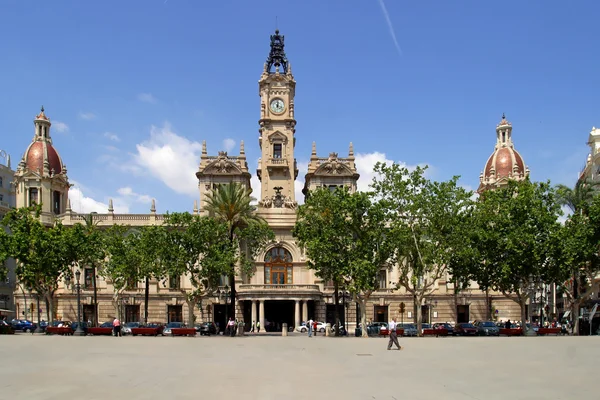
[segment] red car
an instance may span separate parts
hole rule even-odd
[[[455,335],[464,336],[473,336],[477,335],[477,329],[473,324],[469,323],[459,323],[454,327],[454,331]]]
[[[387,326],[381,326],[379,331],[379,335],[385,337],[389,335],[389,331]],[[398,326],[396,328],[396,332],[398,336],[403,336],[404,332],[404,330],[402,327]]]

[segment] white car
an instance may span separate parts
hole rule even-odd
[[[297,327],[295,330],[298,332],[304,333],[308,332],[308,327],[306,322],[302,322],[301,326]],[[316,331],[318,332],[325,333],[326,323],[317,321],[317,326]]]

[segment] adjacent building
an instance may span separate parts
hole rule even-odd
[[[304,250],[298,246],[291,233],[296,221],[297,201],[294,188],[297,177],[295,100],[296,82],[284,46],[284,36],[277,31],[270,37],[270,50],[258,82],[258,142],[261,152],[256,173],[261,182],[260,192],[255,194],[258,199],[258,213],[268,222],[276,237],[255,260],[254,275],[236,277],[237,296],[235,304],[230,304],[225,280],[217,293],[203,298],[197,304],[189,305],[185,300],[186,292],[193,288],[185,275],[150,281],[148,321],[186,321],[192,312],[197,320],[214,320],[223,326],[227,315],[233,314],[247,323],[258,320],[263,327],[277,329],[284,323],[293,327],[310,318],[332,323],[334,311],[334,294],[332,285],[320,279],[308,268]],[[34,136],[15,173],[16,204],[19,208],[40,201],[43,205],[43,219],[47,224],[59,218],[66,225],[80,224],[87,216],[72,211],[68,197],[69,182],[66,168],[52,142],[50,132],[51,122],[43,110],[34,120]],[[101,322],[119,314],[125,322],[143,320],[144,284],[140,282],[118,293],[110,281],[98,279],[98,304],[94,305],[92,287],[93,271],[82,265],[82,298],[84,319],[94,321],[96,313]],[[436,283],[435,290],[420,309],[425,322],[466,321],[485,318],[486,312],[486,297],[476,287],[456,294],[448,276]],[[221,150],[209,155],[207,142],[203,142],[197,176],[200,202],[194,202],[193,214],[205,215],[206,194],[221,183],[237,182],[249,188],[251,175],[242,141],[237,156]],[[334,188],[344,186],[355,192],[359,177],[352,143],[347,144],[347,156],[328,148],[328,156],[318,156],[317,144],[313,142],[303,194],[318,187]],[[498,187],[504,179],[525,177],[529,172],[512,144],[510,124],[504,118],[497,128],[497,143],[494,153],[486,165],[480,189]],[[390,283],[398,281],[397,271],[382,269],[379,277],[380,289],[374,293],[368,306],[367,318],[374,321],[387,321],[393,317],[407,321],[412,319],[412,295],[402,290],[395,290]],[[106,213],[89,215],[101,229],[118,223],[134,227],[163,223],[164,216],[158,213],[153,201],[149,214],[115,214],[111,200]],[[76,319],[76,294],[72,285],[61,283],[56,303],[58,319],[72,320]],[[515,303],[499,294],[494,294],[493,303],[498,319],[518,319],[519,310]],[[352,327],[356,324],[357,305],[342,293],[340,315]],[[16,290],[17,310],[27,309],[27,299]],[[406,312],[400,312],[402,302],[406,304]]]
[[[15,206],[15,196],[13,183],[13,179],[15,171],[12,171],[10,155],[3,150],[0,150],[0,221],[9,210]],[[14,311],[14,306],[13,295],[15,287],[15,263],[13,259],[5,260],[3,266],[7,268],[8,274],[5,280],[0,281],[0,315],[4,316],[11,317]],[[0,230],[4,228],[0,226]]]

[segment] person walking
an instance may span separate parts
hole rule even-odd
[[[308,337],[312,337],[313,330],[312,325],[313,327],[313,320],[311,319],[309,319],[308,323],[307,321],[308,329]]]
[[[121,324],[118,318],[114,318],[113,321],[113,328],[114,336],[117,337],[121,337]]]
[[[402,350],[402,348],[399,344],[397,337],[396,326],[396,321],[393,317],[390,323],[389,321],[388,329],[389,331],[389,340],[387,348],[387,350],[391,350],[392,344],[396,345],[398,350]]]
[[[256,326],[256,332],[259,333],[260,333],[261,326],[260,321],[257,321]]]
[[[252,324],[250,332],[253,333],[255,332],[255,325],[256,325],[255,321],[252,321]]]

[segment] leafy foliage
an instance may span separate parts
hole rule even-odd
[[[252,204],[255,199],[251,195],[251,190],[236,182],[217,186],[213,191],[208,193],[205,208],[213,218],[226,224],[228,233],[228,239],[231,245],[238,249],[238,259],[231,264],[229,278],[231,290],[231,303],[235,304],[236,291],[235,286],[235,266],[239,265],[245,272],[250,273],[253,260],[249,256],[257,254],[266,244],[274,239],[274,234],[267,224],[265,220],[258,215],[256,207]]]
[[[532,287],[541,282],[551,283],[557,279],[557,271],[563,260],[562,252],[557,249],[560,236],[560,225],[557,220],[561,210],[554,191],[548,183],[534,183],[526,180],[521,182],[509,181],[506,187],[485,192],[477,205],[477,216],[474,227],[477,231],[479,240],[475,243],[483,256],[485,268],[474,275],[476,279],[486,279],[483,284],[490,284],[520,305],[522,322],[526,320],[525,313],[525,304]],[[485,277],[486,272],[491,274]]]
[[[52,319],[54,310],[53,303],[55,293],[58,288],[58,282],[70,271],[69,267],[76,259],[76,253],[65,228],[58,223],[49,228],[43,225],[39,219],[41,210],[40,206],[30,207],[10,210],[3,219],[2,224],[10,229],[11,235],[9,243],[9,254],[17,261],[16,274],[21,285],[28,290],[34,290],[45,298],[48,302]]]
[[[453,256],[464,243],[461,236],[463,232],[464,213],[472,207],[471,192],[457,185],[458,177],[454,177],[448,181],[442,182],[431,181],[425,177],[426,168],[418,167],[411,171],[399,164],[388,165],[379,163],[375,166],[375,172],[380,175],[374,179],[372,187],[376,196],[380,199],[385,212],[390,239],[394,244],[394,257],[390,260],[399,266],[399,287],[404,287],[414,297],[414,313],[419,331],[422,323],[420,308],[424,297],[433,292],[435,283],[446,273],[448,264],[452,262]]]

